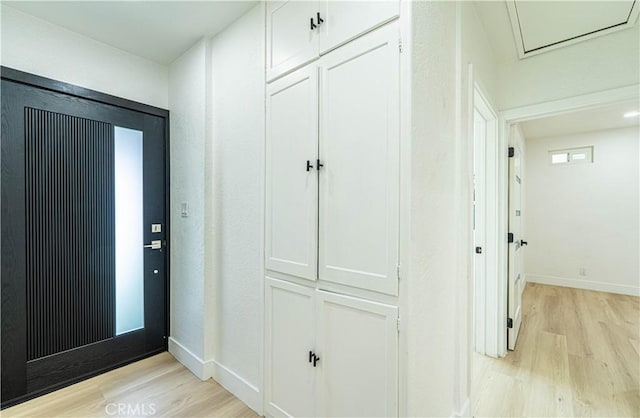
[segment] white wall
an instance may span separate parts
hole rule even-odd
[[[262,410],[262,331],[264,136],[264,7],[260,3],[212,39],[200,41],[171,65],[170,69],[172,234],[171,249],[171,325],[170,352],[202,380],[212,377],[258,413]],[[189,218],[180,216],[180,202],[189,202]]]
[[[211,376],[205,369],[205,318],[205,306],[207,299],[205,281],[205,197],[205,146],[207,139],[207,63],[208,41],[202,40],[171,64],[169,86],[171,140],[170,145],[171,240],[170,244],[171,288],[170,331],[169,350],[199,377],[204,379]],[[186,202],[188,206],[188,217],[181,217],[181,202]]]
[[[462,12],[462,40],[463,80],[466,80],[469,64],[473,65],[473,75],[474,81],[478,83],[493,106],[497,93],[498,83],[497,79],[498,65],[496,57],[484,28],[483,24],[477,12],[475,2],[463,2],[461,6]]]
[[[497,99],[500,109],[510,109],[516,107],[539,103],[636,84],[640,81],[640,61],[637,54],[640,49],[640,24],[635,27],[533,56],[520,60],[515,57],[500,64],[498,69],[499,95]]]
[[[164,66],[112,47],[19,11],[3,4],[0,8],[1,14],[1,65],[8,67],[143,103],[163,108],[168,108],[168,68]]]
[[[265,148],[264,131],[265,118],[264,37],[264,7],[260,3],[212,40],[213,97],[213,166],[208,168],[207,178],[213,179],[213,194],[212,198],[215,236],[212,270],[207,272],[207,280],[213,280],[214,299],[206,303],[214,309],[208,314],[215,318],[215,333],[211,348],[220,373],[214,374],[215,378],[256,411],[261,411],[262,362],[263,280],[263,201]]]
[[[468,316],[468,307],[463,286],[456,266],[459,261],[457,228],[458,218],[454,209],[457,204],[455,182],[458,165],[456,158],[459,96],[456,66],[460,64],[456,55],[457,29],[457,5],[452,2],[414,2],[412,6],[412,22],[411,57],[412,63],[411,96],[410,209],[410,251],[407,280],[401,282],[404,307],[400,315],[403,322],[402,332],[406,332],[406,352],[401,355],[407,362],[400,367],[406,367],[406,416],[450,416],[460,411],[460,388],[468,380],[468,372],[459,371],[460,362],[464,362],[467,355],[466,344],[462,341],[468,330],[458,322]]]
[[[639,200],[639,147],[640,129],[636,127],[546,138],[526,139],[527,153],[524,183],[526,187],[523,211],[529,245],[525,249],[525,272],[529,281],[628,294],[640,295]],[[594,164],[550,165],[547,151],[582,146],[594,146]],[[579,274],[579,268],[586,268],[586,277]]]

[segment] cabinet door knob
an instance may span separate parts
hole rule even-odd
[[[317,19],[318,25],[322,24],[324,21],[325,20],[321,18],[320,12],[317,12]]]
[[[313,363],[313,367],[316,367],[317,363],[320,359],[320,357],[319,357],[314,354]]]
[[[314,168],[309,159],[308,161],[307,159],[306,164],[306,171],[308,172],[312,169]]]
[[[316,165],[318,172],[322,166],[323,168],[324,166],[325,165],[321,163],[319,159],[317,159],[317,167]]]
[[[310,30],[314,30],[317,26],[314,22],[314,20],[312,16],[310,19]]]
[[[309,351],[309,363],[312,363],[313,361],[313,359],[315,356],[313,352],[314,351]]]

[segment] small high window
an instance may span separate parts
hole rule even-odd
[[[585,163],[589,163],[593,162],[593,146],[589,147],[577,148],[549,151],[551,165],[574,164]]]

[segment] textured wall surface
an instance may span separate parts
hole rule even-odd
[[[213,206],[215,237],[215,253],[212,270],[207,277],[213,279],[215,300],[206,302],[213,308],[215,335],[213,347],[216,361],[255,387],[261,387],[262,325],[263,239],[264,139],[264,9],[259,4],[212,40],[213,98],[213,167],[207,167],[207,177],[213,179]]]
[[[170,80],[171,142],[170,146],[171,168],[171,305],[170,333],[171,337],[202,360],[204,356],[205,286],[204,263],[205,242],[204,237],[204,208],[205,196],[204,185],[206,121],[205,112],[206,97],[205,90],[207,41],[201,40],[170,66]],[[188,206],[188,217],[181,217],[181,205],[184,201]]]
[[[54,79],[162,108],[168,108],[168,67],[144,59],[18,11],[5,5],[1,5],[1,65]]]
[[[412,49],[413,73],[412,85],[411,194],[411,258],[408,270],[407,294],[403,296],[407,302],[407,415],[412,416],[451,416],[459,407],[456,400],[459,380],[454,367],[459,360],[456,349],[457,333],[466,331],[456,327],[458,293],[456,239],[455,195],[454,183],[456,164],[455,160],[456,112],[456,4],[451,2],[417,2],[412,4],[413,44]],[[460,308],[468,309],[466,304]]]

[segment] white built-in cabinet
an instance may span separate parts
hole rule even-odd
[[[266,282],[266,360],[266,413],[272,416],[370,417],[381,416],[389,417],[397,415],[397,307],[390,305],[324,291],[267,277]]]
[[[266,269],[312,280],[321,280],[396,296],[398,287],[399,181],[399,67],[398,27],[391,23],[328,54],[319,60],[270,84],[267,89],[267,172],[266,195]]]
[[[400,193],[400,34],[398,1],[341,2],[323,1],[271,2],[267,8],[266,164],[265,233],[265,413],[270,416],[396,416],[398,412],[398,309]]]
[[[272,80],[306,64],[322,55],[376,27],[396,18],[399,14],[399,0],[386,0],[366,2],[358,1],[343,1],[323,0],[307,1],[289,0],[269,2],[267,9],[267,80]]]
[[[268,270],[278,271],[311,280],[317,279],[318,202],[318,179],[316,169],[318,154],[318,74],[316,68],[307,67],[269,85],[266,124],[267,129],[266,228],[266,266]]]

